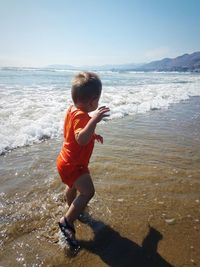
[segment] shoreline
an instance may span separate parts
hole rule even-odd
[[[200,116],[199,109],[200,98],[195,98],[173,105],[167,110],[156,110],[148,113],[111,121],[98,127],[98,133],[104,135],[104,145],[96,145],[91,161],[90,167],[96,189],[96,194],[89,206],[89,213],[93,220],[95,227],[84,225],[77,222],[77,238],[82,241],[83,249],[74,259],[67,258],[58,244],[58,229],[56,223],[63,212],[62,185],[58,177],[55,167],[55,159],[60,149],[61,140],[50,140],[34,146],[16,150],[4,157],[0,157],[1,171],[2,209],[3,224],[1,226],[1,234],[3,238],[1,249],[2,260],[0,262],[2,266],[15,266],[19,263],[35,264],[35,266],[62,266],[66,264],[73,266],[131,266],[135,264],[146,266],[174,266],[192,266],[200,264],[199,247],[199,191],[200,187],[199,178],[199,159],[200,153],[198,148],[200,136],[199,125]],[[14,256],[8,258],[8,252]],[[16,260],[21,257],[21,262]]]

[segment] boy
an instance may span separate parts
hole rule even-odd
[[[66,240],[70,247],[77,247],[77,242],[75,238],[75,234],[74,223],[86,206],[89,201],[95,194],[94,187],[88,167],[90,157],[92,153],[95,139],[99,142],[103,143],[103,138],[99,135],[94,134],[96,126],[104,117],[109,116],[105,113],[109,112],[109,108],[104,106],[99,108],[92,118],[87,114],[97,109],[102,89],[102,83],[96,74],[89,72],[82,72],[75,76],[74,80],[72,82],[72,88],[71,92],[74,105],[70,106],[67,112],[64,123],[64,139],[63,146],[57,160],[57,168],[62,180],[66,185],[66,198],[69,208],[65,216],[60,219],[59,224],[61,231],[64,235]],[[77,196],[77,190],[79,194]]]

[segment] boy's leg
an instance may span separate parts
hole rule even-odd
[[[71,204],[65,216],[65,217],[70,225],[73,225],[74,221],[78,218],[79,214],[83,211],[89,201],[94,195],[95,192],[93,183],[90,175],[88,173],[79,177],[75,182],[73,186],[80,194],[77,196]],[[61,223],[63,223],[64,219],[63,217],[61,220]]]
[[[76,197],[77,193],[77,191],[74,187],[70,188],[71,187],[66,186],[64,193],[64,198],[68,205],[68,207],[69,207]]]

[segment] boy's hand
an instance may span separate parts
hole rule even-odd
[[[104,117],[108,117],[109,115],[107,114],[105,114],[111,110],[107,107],[103,106],[98,109],[98,110],[94,115],[88,122],[84,128],[76,135],[76,140],[79,145],[84,145],[88,144],[92,137],[94,133],[96,126],[97,123],[101,121]],[[101,137],[96,140],[102,142],[103,142],[103,138]]]
[[[100,135],[95,134],[95,141],[96,139],[98,143],[99,141],[102,145],[103,143],[103,137]]]
[[[94,115],[92,118],[93,122],[94,120],[96,124],[97,123],[101,121],[104,117],[108,117],[109,115],[110,114],[105,114],[111,110],[107,107],[105,106],[101,106],[103,107],[98,108],[98,110]]]

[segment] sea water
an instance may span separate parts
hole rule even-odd
[[[56,169],[56,159],[62,145],[63,121],[66,109],[71,102],[70,91],[70,81],[77,71],[33,69],[2,69],[0,73],[1,94],[0,103],[1,136],[0,177],[0,266],[106,266],[119,265],[117,260],[126,261],[122,266],[132,266],[133,261],[138,266],[145,265],[140,256],[147,240],[153,241],[149,246],[153,251],[146,255],[165,266],[167,261],[173,266],[192,266],[200,264],[199,241],[199,199],[200,185],[199,177],[200,141],[200,97],[193,97],[199,95],[200,75],[192,73],[168,73],[98,72],[103,82],[103,92],[100,105],[108,105],[111,109],[109,120],[97,126],[96,132],[104,137],[104,144],[96,144],[89,166],[96,191],[95,195],[87,207],[92,224],[85,225],[77,221],[75,224],[77,232],[76,237],[81,243],[82,251],[73,259],[66,256],[59,242],[59,229],[57,223],[66,211],[63,195],[64,187]],[[153,230],[154,236],[147,233]]]
[[[0,155],[17,148],[35,144],[50,138],[57,138],[61,135],[63,128],[63,121],[67,107],[72,103],[70,92],[72,78],[78,72],[73,70],[41,69],[13,68],[1,68],[0,74]],[[180,102],[194,96],[200,96],[200,75],[195,73],[159,73],[103,71],[98,72],[103,84],[103,91],[100,105],[108,105],[111,111],[108,120],[118,119],[128,115],[132,115],[149,112],[150,110],[167,109],[171,104]]]

